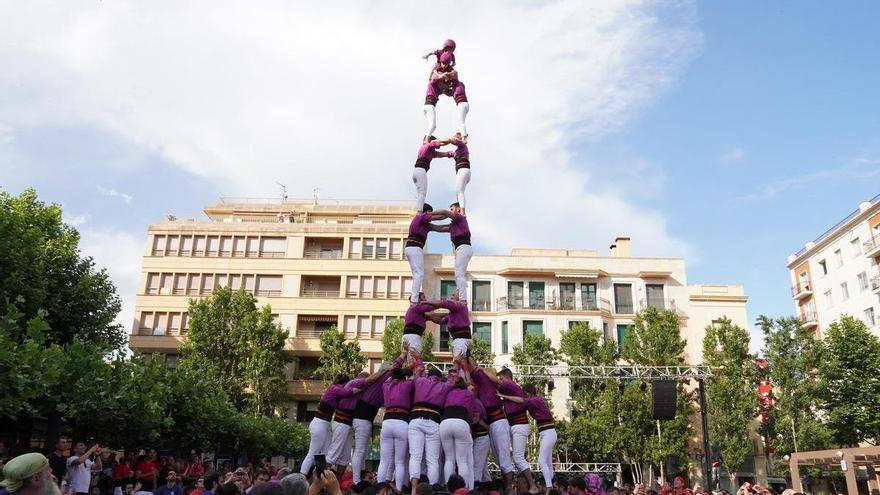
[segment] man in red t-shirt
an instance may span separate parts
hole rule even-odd
[[[141,486],[141,491],[153,491],[156,487],[156,483],[160,467],[157,457],[157,451],[152,448],[148,450],[148,456],[138,461],[135,466],[135,475]]]
[[[112,477],[114,486],[123,486],[127,483],[134,483],[134,459],[133,452],[129,451],[126,451],[125,455],[120,459],[117,465],[113,468]]]

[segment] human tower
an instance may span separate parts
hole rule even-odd
[[[431,485],[445,485],[451,475],[460,474],[469,490],[478,482],[492,481],[486,466],[490,447],[502,473],[505,490],[512,490],[514,468],[526,478],[533,493],[538,491],[524,451],[530,432],[529,415],[533,419],[540,434],[539,463],[546,485],[552,483],[552,451],[557,440],[553,415],[534,384],[517,384],[509,368],[496,372],[484,369],[471,357],[472,340],[466,277],[468,264],[473,254],[470,229],[467,223],[465,189],[472,176],[465,120],[470,106],[455,64],[455,41],[446,39],[442,48],[424,55],[436,59],[430,75],[423,111],[428,125],[418,152],[412,176],[416,191],[417,211],[410,224],[405,253],[413,274],[411,304],[406,313],[401,355],[389,367],[372,374],[364,373],[353,379],[341,373],[324,393],[311,423],[309,451],[300,469],[306,475],[313,469],[315,455],[325,455],[326,463],[341,472],[351,464],[354,483],[360,483],[377,411],[384,408],[380,439],[380,462],[376,479],[393,483],[400,492],[408,485],[414,495],[418,483],[426,478]],[[451,299],[427,300],[421,288],[424,277],[424,250],[430,232],[448,233],[455,253],[455,290]],[[447,325],[452,340],[453,367],[445,378],[438,369],[426,370],[421,358],[422,337],[428,321]],[[434,210],[425,202],[428,188],[427,176],[434,158],[453,158],[455,166],[456,201],[446,210]],[[454,98],[459,130],[450,138],[436,139],[436,104],[442,96]],[[447,145],[455,146],[455,151],[441,151]]]

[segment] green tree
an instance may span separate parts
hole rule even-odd
[[[17,197],[0,190],[0,293],[0,315],[10,315],[9,305],[14,303],[21,322],[26,322],[39,314],[47,324],[44,337],[46,344],[68,345],[76,338],[94,344],[107,353],[118,350],[124,345],[126,339],[122,326],[112,323],[122,307],[120,300],[106,270],[98,270],[91,257],[82,257],[78,246],[80,238],[76,229],[63,223],[61,206],[55,204],[47,205],[39,200],[34,189],[27,189]]]
[[[818,369],[823,401],[822,407],[826,411],[827,423],[838,445],[856,446],[863,442],[869,442],[876,445],[880,438],[880,339],[871,333],[862,321],[844,314],[840,320],[831,324],[821,344],[824,348],[823,357]]]
[[[760,315],[757,322],[764,334],[764,345],[763,354],[770,362],[769,375],[773,388],[773,395],[776,400],[769,417],[771,445],[778,459],[795,451],[820,450],[833,447],[832,431],[822,422],[818,414],[822,393],[817,375],[817,371],[822,360],[821,349],[809,332],[803,328],[799,320],[794,317],[775,319]],[[782,472],[787,472],[787,463],[779,463],[776,467]]]
[[[484,340],[474,339],[471,351],[471,354],[478,363],[493,363],[495,356],[491,349],[491,343]]]
[[[227,393],[236,409],[259,415],[271,415],[276,408],[281,406],[286,395],[286,383],[284,377],[284,367],[291,359],[284,346],[288,333],[272,320],[271,309],[268,305],[258,310],[256,298],[242,289],[234,292],[226,287],[220,287],[209,297],[197,300],[191,300],[189,305],[190,329],[181,349],[180,367],[185,370],[212,382]]]
[[[321,354],[319,358],[319,366],[315,373],[327,380],[331,380],[341,372],[352,377],[360,373],[367,364],[367,357],[362,354],[358,340],[346,341],[343,333],[334,325],[328,330],[321,333],[320,340]]]
[[[605,365],[613,364],[617,350],[615,342],[611,340],[605,341],[601,332],[591,327],[588,322],[579,322],[561,334],[559,353],[562,360],[570,366],[582,366]],[[571,379],[569,383],[572,398],[575,399],[575,407],[581,411],[589,411],[593,414],[591,406],[595,404],[591,399],[598,394],[600,386],[608,387],[611,383],[607,381],[603,384],[596,380],[582,379]]]
[[[732,479],[737,479],[737,473],[747,458],[754,451],[750,433],[758,403],[755,386],[757,378],[754,362],[755,356],[749,352],[749,332],[724,316],[717,324],[706,327],[703,343],[703,363],[712,367],[715,376],[705,383],[708,397],[708,412],[711,441],[719,445],[722,456],[722,463]]]
[[[558,351],[552,345],[552,341],[547,336],[529,333],[525,333],[522,343],[513,347],[511,361],[515,366],[538,366],[531,370],[536,374],[542,375],[544,369],[540,366],[551,366],[556,364]],[[527,380],[535,384],[539,391],[544,389],[549,380],[545,378],[530,378]]]
[[[648,308],[637,314],[623,344],[623,357],[631,363],[649,366],[676,365],[682,361],[682,354],[687,342],[681,338],[678,315],[674,311],[666,310],[661,311],[654,308]]]

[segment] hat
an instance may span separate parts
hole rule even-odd
[[[48,466],[48,460],[44,455],[35,452],[18,456],[7,462],[3,469],[4,481],[0,482],[0,486],[2,486],[11,492],[16,492],[21,488],[25,480],[41,472],[44,468]]]
[[[440,55],[439,60],[439,62],[444,63],[448,63],[452,61],[453,60],[453,56],[448,52],[444,52]]]
[[[446,39],[443,44],[443,48],[451,48],[453,51],[456,47],[456,43],[451,39]]]

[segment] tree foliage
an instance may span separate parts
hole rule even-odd
[[[558,352],[553,346],[550,338],[543,335],[525,333],[522,342],[513,347],[511,360],[514,365],[521,366],[525,365],[544,366],[551,366],[555,364],[558,358]],[[530,380],[540,390],[544,389],[549,380],[545,378],[536,378]]]
[[[634,364],[650,366],[675,365],[682,361],[682,354],[687,343],[681,336],[678,315],[672,310],[659,310],[655,308],[647,308],[636,315],[623,344],[623,358]]]
[[[777,459],[796,451],[820,450],[833,447],[832,433],[819,417],[821,392],[817,371],[822,360],[821,349],[810,333],[803,328],[799,320],[795,317],[772,319],[762,315],[757,320],[764,334],[764,356],[770,361],[769,376],[773,386],[773,396],[775,404],[769,415],[769,423],[771,444]],[[786,463],[778,463],[779,470],[785,472],[787,468]]]
[[[401,354],[404,323],[402,319],[396,319],[387,323],[382,337],[383,361],[391,363]],[[422,341],[422,347],[421,354],[424,361],[433,361],[433,344],[434,340],[431,332],[427,331],[423,334]]]
[[[321,333],[320,340],[321,354],[319,358],[319,366],[315,373],[326,380],[331,380],[341,372],[352,377],[362,372],[367,363],[367,357],[362,354],[358,340],[346,341],[343,333],[334,325],[328,330]]]
[[[749,352],[749,332],[725,317],[718,321],[717,325],[707,326],[703,344],[703,362],[713,368],[714,377],[706,383],[710,432],[711,441],[718,444],[721,450],[722,462],[732,479],[736,479],[736,474],[754,449],[750,433],[758,403],[756,391],[756,369],[754,363],[755,356]]]
[[[180,367],[215,384],[227,393],[238,410],[264,415],[271,415],[275,408],[282,406],[286,393],[286,385],[283,372],[284,366],[292,360],[284,348],[288,333],[272,320],[271,309],[268,305],[258,310],[256,299],[242,288],[235,292],[225,286],[215,290],[211,297],[191,300],[189,305],[190,329],[181,349]]]
[[[62,209],[58,204],[47,205],[39,200],[34,189],[27,189],[16,197],[0,190],[0,293],[0,315],[17,315],[22,326],[39,315],[48,325],[43,334],[46,342],[66,346],[78,338],[84,342],[93,343],[107,353],[120,349],[126,340],[123,329],[113,321],[121,308],[120,300],[106,270],[98,270],[91,257],[82,257],[78,245],[80,238],[76,229],[62,222]],[[10,312],[9,304],[14,304],[17,310]]]
[[[491,363],[495,360],[495,355],[492,351],[490,342],[478,339],[474,339],[471,351],[471,354],[478,363]]]
[[[827,424],[832,430],[836,443],[845,446],[855,446],[867,441],[876,445],[880,438],[880,339],[871,333],[862,321],[845,315],[838,321],[831,324],[822,343],[822,361],[819,366],[819,388],[822,392],[823,408],[826,412]]]

